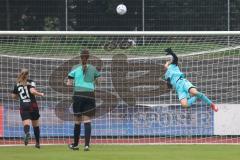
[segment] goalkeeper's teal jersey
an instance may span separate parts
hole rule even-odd
[[[83,74],[83,70],[82,66],[79,66],[73,69],[68,75],[68,76],[73,78],[74,80],[74,91],[81,92],[91,92],[95,90],[95,82],[96,78],[100,77],[100,74],[95,67],[89,64],[88,63],[85,75]]]
[[[182,77],[183,79],[185,76],[180,70],[178,66],[174,64],[170,64],[168,67],[168,68],[165,74],[165,77],[164,77],[166,80],[170,78],[171,85],[175,88],[176,88],[177,82],[178,79]]]

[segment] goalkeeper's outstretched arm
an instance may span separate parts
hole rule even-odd
[[[165,71],[166,71],[168,67],[172,62],[173,61],[167,61],[164,65],[164,67]]]
[[[166,55],[171,55],[172,57],[172,59],[171,60],[166,62],[164,66],[165,72],[167,72],[169,65],[173,64],[177,66],[178,66],[178,58],[174,52],[173,52],[171,48],[167,48],[166,50],[165,48],[165,52],[167,52]],[[165,76],[164,78],[167,82],[168,88],[170,88],[171,90],[172,86],[170,77],[166,78]]]

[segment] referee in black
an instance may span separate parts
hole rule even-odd
[[[73,86],[74,88],[73,99],[73,108],[75,124],[74,127],[74,141],[73,143],[68,145],[70,149],[75,150],[79,150],[78,146],[81,127],[81,122],[85,123],[84,124],[85,134],[85,142],[84,151],[89,151],[89,147],[91,134],[91,119],[95,114],[95,106],[96,108],[95,99],[95,83],[100,76],[100,74],[94,66],[90,64],[88,64],[89,55],[89,51],[87,49],[83,49],[81,53],[81,64],[78,66],[72,69],[68,75],[68,79],[67,84],[69,86]]]

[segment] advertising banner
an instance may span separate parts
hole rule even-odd
[[[200,105],[189,108],[184,108],[178,105],[137,105],[133,107],[123,105],[119,105],[112,110],[112,111],[94,119],[92,123],[93,128],[92,133],[93,136],[186,136],[209,135],[213,135],[213,111],[208,107]],[[40,120],[41,128],[41,135],[43,136],[50,137],[73,136],[73,121],[63,120],[63,118],[57,116],[56,109],[48,107],[50,108],[41,108],[40,111],[41,116]],[[18,110],[8,106],[9,107],[4,107],[4,137],[21,137],[23,134],[23,129],[22,124]],[[73,115],[67,109],[62,116],[64,115],[66,119],[71,119]],[[80,134],[84,134],[83,130]]]

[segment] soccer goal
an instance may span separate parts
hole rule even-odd
[[[238,124],[240,120],[240,32],[32,32],[22,31],[18,32],[0,31],[0,145],[13,144],[22,144],[23,129],[19,111],[19,102],[12,99],[10,95],[17,76],[21,68],[28,68],[30,72],[30,78],[36,82],[37,89],[45,93],[45,97],[37,97],[41,118],[41,143],[48,144],[56,144],[69,143],[73,134],[72,89],[66,86],[67,75],[72,68],[80,63],[80,51],[85,48],[89,49],[91,55],[89,62],[98,68],[105,80],[96,85],[96,98],[97,102],[96,115],[93,120],[92,143],[99,144],[106,144],[110,143],[121,144],[179,143],[240,143],[240,128]],[[210,97],[219,107],[219,111],[215,113],[204,103],[198,102],[188,109],[180,106],[175,90],[168,89],[166,83],[162,78],[164,73],[163,64],[170,58],[164,54],[164,49],[170,47],[179,57],[179,66],[189,80],[201,91]],[[35,135],[31,134],[32,141]],[[83,135],[83,129],[80,134]]]

